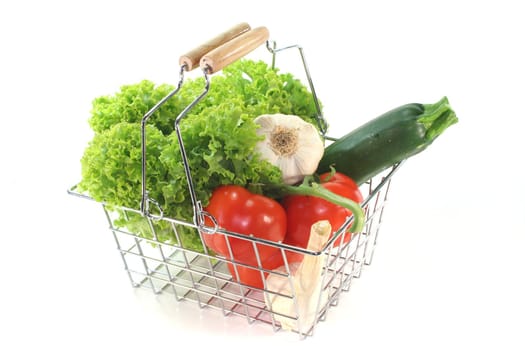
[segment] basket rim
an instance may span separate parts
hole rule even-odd
[[[223,229],[219,227],[213,230],[216,232],[232,238],[240,239],[278,248],[297,253],[317,256],[325,253],[333,247],[333,243],[342,235],[346,233],[353,220],[353,215],[349,215],[345,221],[334,233],[321,250],[312,250],[287,244],[280,241],[273,241],[257,237]],[[384,175],[379,174],[381,180],[377,185],[373,186],[372,179],[369,180],[362,185],[368,184],[372,188],[365,199],[360,204],[362,208],[365,208],[381,189],[389,183],[393,175],[405,161],[401,161],[390,167],[388,173]],[[67,193],[76,197],[89,200],[93,202],[98,203],[106,207],[123,210],[129,212],[135,213],[143,216],[149,220],[156,220],[152,218],[144,216],[139,209],[98,201],[87,194],[77,191],[78,183],[67,189]],[[160,220],[170,222],[174,224],[188,226],[196,229],[200,231],[198,226],[186,220],[164,216]],[[359,232],[352,233],[351,241],[356,237]],[[169,244],[160,241],[155,243]],[[211,228],[207,226],[203,228]]]

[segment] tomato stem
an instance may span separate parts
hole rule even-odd
[[[312,176],[307,176],[301,184],[297,186],[282,184],[276,185],[280,190],[286,194],[312,196],[321,198],[335,204],[346,208],[352,212],[353,216],[353,223],[349,230],[352,232],[360,232],[364,226],[364,212],[362,208],[359,204],[352,200],[336,194],[323,187],[318,183],[314,181]]]

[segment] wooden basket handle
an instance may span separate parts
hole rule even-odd
[[[248,32],[251,28],[248,23],[243,22],[236,25],[227,30],[206,42],[183,55],[179,59],[179,65],[184,66],[186,71],[190,71],[198,67],[201,59],[205,54],[235,38],[244,33]]]
[[[201,68],[211,74],[215,73],[232,63],[243,57],[267,41],[269,37],[269,30],[265,27],[258,27],[243,33],[207,53],[201,58],[200,63]]]

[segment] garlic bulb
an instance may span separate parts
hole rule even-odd
[[[294,330],[304,334],[308,332],[315,322],[319,309],[324,307],[328,299],[328,290],[322,288],[322,269],[326,261],[326,254],[304,256],[303,262],[289,264],[291,278],[286,276],[286,268],[282,266],[273,271],[278,273],[270,273],[266,280],[266,288],[273,293],[265,293],[265,299],[267,307],[272,310],[276,319],[284,330]],[[331,234],[331,226],[328,220],[321,220],[312,225],[307,249],[314,251],[321,251]]]
[[[289,184],[294,184],[300,182],[307,175],[313,174],[316,170],[324,152],[324,143],[316,128],[313,125],[294,115],[276,114],[259,115],[254,121],[261,126],[257,130],[257,135],[264,135],[265,139],[261,141],[257,144],[256,149],[262,156],[266,160],[280,168],[284,183]]]

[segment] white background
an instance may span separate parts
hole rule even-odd
[[[525,14],[518,1],[272,1],[52,1],[4,1],[0,6],[1,185],[2,193],[0,259],[0,306],[1,348],[90,349],[94,348],[149,349],[192,347],[232,348],[289,346],[301,348],[398,349],[468,349],[477,348],[524,349],[525,307],[525,252],[524,190],[522,164],[525,81]],[[247,325],[244,319],[225,318],[219,313],[199,310],[194,304],[176,304],[131,289],[101,210],[92,203],[67,195],[65,190],[80,179],[79,159],[91,135],[87,122],[93,97],[113,93],[122,85],[145,79],[175,84],[178,77],[178,55],[231,26],[242,21],[269,27],[272,39],[283,45],[299,43],[304,48],[317,91],[325,107],[325,115],[332,125],[332,134],[337,136],[391,108],[410,102],[432,103],[446,94],[461,121],[445,132],[428,150],[407,162],[396,176],[373,263],[317,328],[313,337],[299,343],[297,335],[273,331],[266,325]],[[278,61],[284,71],[300,68],[296,55],[289,55]],[[264,50],[257,50],[251,57],[269,59]]]

